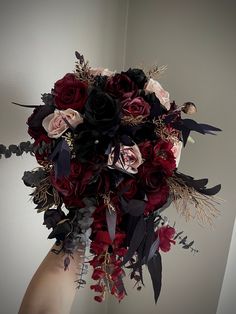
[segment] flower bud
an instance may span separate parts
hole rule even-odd
[[[185,103],[184,103],[182,107],[182,111],[186,114],[187,114],[191,115],[196,113],[197,111],[195,104],[191,102],[187,102]]]

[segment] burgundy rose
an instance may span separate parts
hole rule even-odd
[[[169,251],[171,247],[171,243],[174,244],[175,244],[175,241],[173,240],[175,233],[176,232],[174,228],[167,225],[160,228],[156,231],[156,236],[158,236],[160,241],[159,246],[159,247],[163,252],[167,252]]]
[[[56,107],[61,110],[65,110],[69,108],[72,109],[80,111],[82,110],[87,99],[87,85],[83,82],[77,79],[75,75],[71,73],[68,73],[61,79],[56,82],[54,87],[54,91]]]
[[[130,98],[124,99],[121,103],[122,107],[122,111],[125,116],[129,116],[138,117],[136,116],[148,117],[150,113],[150,105],[141,97],[135,97],[134,99]]]
[[[164,179],[163,179],[161,183],[157,189],[147,193],[147,196],[148,200],[144,211],[145,215],[146,215],[156,209],[160,208],[166,203],[169,196],[169,187]]]
[[[70,167],[70,177],[75,178],[79,178],[77,177],[81,176],[82,170],[82,166],[80,162],[73,160],[71,160]]]
[[[40,105],[35,108],[31,116],[29,117],[27,122],[28,126],[28,133],[31,137],[35,139],[35,140],[43,134],[46,134],[46,132],[42,125],[42,122],[45,117],[54,112],[54,107],[52,106],[44,105]]]
[[[153,145],[151,141],[145,141],[143,142],[142,142],[138,145],[142,156],[145,160],[152,160],[153,158]]]
[[[167,176],[171,176],[173,172],[173,171],[176,167],[176,162],[174,154],[172,150],[173,146],[173,144],[169,142],[164,141],[160,141],[156,143],[156,144],[153,148],[153,164],[155,165],[159,165],[162,167],[163,171]]]
[[[116,97],[120,98],[125,93],[137,90],[137,87],[135,83],[126,75],[122,73],[120,74],[115,74],[114,76],[110,76],[107,80],[105,88],[106,92]]]
[[[148,199],[146,209],[145,207],[145,212],[146,214],[151,211],[155,210],[159,208],[165,204],[168,198],[169,194],[169,188],[166,182],[164,175],[163,170],[161,166],[155,166],[151,163],[145,163],[139,168],[140,182],[140,183],[143,187],[146,193]]]

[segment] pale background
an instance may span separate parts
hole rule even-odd
[[[140,293],[133,289],[131,284],[127,281],[128,297],[120,303],[110,298],[101,305],[93,301],[93,293],[89,290],[90,279],[86,288],[78,292],[72,310],[72,314],[106,313],[167,314],[235,314],[236,273],[234,267],[236,260],[236,230],[231,240],[235,216],[235,166],[236,154],[234,140],[236,108],[236,79],[235,6],[234,1],[148,0],[38,0],[10,0],[0,4],[0,38],[1,42],[0,73],[0,93],[1,103],[0,126],[0,143],[7,145],[29,139],[26,130],[25,122],[32,110],[11,106],[11,101],[40,104],[40,93],[49,92],[55,81],[74,69],[74,51],[79,50],[90,61],[90,66],[103,66],[115,70],[126,69],[131,66],[150,66],[155,63],[167,65],[168,69],[160,81],[179,105],[188,100],[195,101],[199,112],[194,118],[198,121],[212,124],[222,128],[223,132],[216,137],[193,134],[196,142],[187,146],[182,155],[180,170],[197,178],[208,177],[211,185],[222,183],[222,190],[219,196],[224,199],[221,206],[221,217],[216,220],[213,228],[201,228],[195,221],[188,223],[178,216],[174,208],[167,209],[166,213],[172,222],[176,221],[179,230],[184,230],[190,239],[194,239],[200,252],[195,256],[177,245],[167,254],[163,254],[163,287],[158,304],[154,306],[152,286],[146,273],[146,286]],[[35,212],[29,198],[30,189],[24,186],[21,180],[24,170],[30,170],[37,165],[32,157],[26,155],[0,161],[1,176],[0,203],[1,216],[0,227],[1,266],[0,271],[0,314],[16,314],[23,295],[34,272],[54,242],[47,239],[48,231],[42,224],[42,215]]]

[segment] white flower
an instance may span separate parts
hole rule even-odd
[[[60,110],[55,109],[54,113],[53,113],[44,118],[42,122],[42,125],[47,132],[48,133],[48,137],[53,138],[59,138],[69,127],[65,120],[66,119],[72,127],[75,127],[81,123],[83,123],[83,119],[79,112],[76,111],[72,109]]]
[[[145,90],[150,92],[154,92],[156,96],[160,101],[163,106],[168,110],[170,109],[170,104],[169,93],[163,89],[159,82],[155,80],[151,79],[150,78],[145,88]]]

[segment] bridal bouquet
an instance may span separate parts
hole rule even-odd
[[[127,273],[139,291],[143,284],[143,265],[148,267],[153,285],[155,301],[159,298],[162,278],[161,252],[167,252],[176,241],[193,250],[193,242],[187,243],[187,237],[181,236],[162,214],[165,209],[172,203],[176,206],[177,210],[187,218],[196,217],[202,224],[210,222],[217,212],[216,203],[213,197],[220,189],[220,185],[210,188],[206,187],[207,179],[196,179],[177,170],[182,147],[186,146],[191,130],[203,134],[213,134],[221,129],[206,124],[198,123],[186,117],[196,112],[196,107],[191,101],[177,106],[175,102],[170,102],[169,95],[155,78],[160,72],[159,68],[155,67],[146,73],[141,69],[131,68],[120,73],[112,72],[107,69],[91,68],[82,55],[76,52],[77,59],[75,72],[67,74],[56,82],[51,92],[42,95],[42,105],[18,105],[33,108],[33,112],[27,120],[28,132],[34,142],[23,142],[18,145],[0,146],[0,156],[9,157],[13,154],[20,155],[24,152],[29,152],[36,158],[39,166],[36,170],[24,172],[23,182],[34,190],[31,195],[38,212],[44,212],[44,223],[51,232],[48,237],[55,238],[59,248],[54,253],[64,252],[64,269],[68,268],[73,254],[82,244],[90,247],[91,257],[88,262],[93,268],[92,277],[96,283],[90,287],[96,292],[95,301],[102,302],[107,291],[120,300],[127,294],[122,279]],[[86,282],[80,277],[79,285]]]

